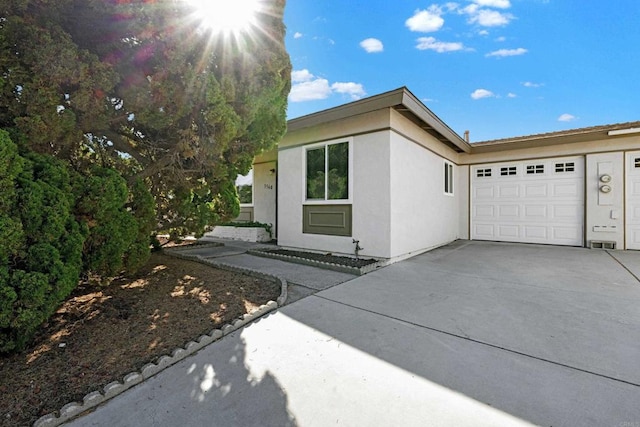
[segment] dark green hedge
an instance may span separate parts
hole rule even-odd
[[[152,197],[143,184],[137,184],[129,191],[126,181],[116,173],[108,169],[96,169],[85,177],[69,169],[66,164],[49,156],[20,151],[5,132],[0,130],[0,346],[0,353],[23,348],[41,324],[48,319],[78,284],[82,272],[90,272],[103,276],[113,275],[124,269],[135,269],[145,262],[149,255],[149,239],[155,216]]]

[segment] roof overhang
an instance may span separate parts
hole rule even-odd
[[[444,144],[458,152],[471,152],[471,145],[452,130],[405,87],[394,90],[305,116],[289,120],[287,124],[289,132],[320,125],[347,118],[383,109],[392,108],[413,122],[421,128]]]
[[[471,144],[472,148],[471,153],[486,153],[525,148],[550,146],[554,145],[603,140],[612,137],[621,136],[627,136],[636,133],[640,133],[640,121],[635,122],[631,122],[583,128],[525,136],[504,139],[480,142]]]

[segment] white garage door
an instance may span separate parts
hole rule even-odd
[[[626,232],[626,248],[640,250],[640,152],[627,153],[627,160],[626,207],[626,222],[625,226]]]
[[[471,168],[472,177],[471,216],[471,239],[485,240],[579,246],[583,246],[584,190],[584,157],[569,157],[478,165]]]

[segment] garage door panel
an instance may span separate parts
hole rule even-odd
[[[495,231],[495,227],[491,224],[475,224],[473,231],[475,235],[480,236],[479,238],[482,238],[486,240],[493,240],[496,236]]]
[[[503,218],[518,218],[519,216],[519,206],[515,205],[499,205],[498,210],[499,214],[498,215],[498,219]]]
[[[547,212],[548,210],[546,205],[525,205],[524,214],[524,219],[537,220],[543,219],[547,217]]]
[[[577,239],[582,235],[582,229],[575,227],[559,227],[557,226],[553,228],[553,238],[557,240],[575,241]]]
[[[517,184],[512,184],[510,185],[502,185],[498,187],[499,197],[502,198],[518,198],[520,193],[520,186]]]
[[[561,183],[553,184],[553,196],[557,198],[568,198],[566,197],[578,198],[581,192],[579,186],[582,188],[582,183],[573,182],[571,183]]]
[[[561,221],[569,221],[573,222],[577,216],[582,214],[580,207],[573,205],[552,205],[551,208],[552,213],[551,218]]]
[[[499,227],[498,225],[498,238],[516,239],[520,236],[519,230],[519,226],[500,225]]]
[[[523,226],[524,232],[524,237],[531,239],[537,239],[546,240],[548,236],[547,227],[541,226]]]
[[[472,239],[583,246],[584,202],[584,160],[581,156],[533,161],[479,165],[472,168]],[[511,175],[502,175],[500,171],[508,171]],[[491,169],[492,174],[485,173],[486,169]]]
[[[491,219],[495,218],[495,206],[491,205],[477,205],[475,208],[475,214],[476,218],[481,219]]]
[[[548,185],[545,183],[539,184],[525,184],[525,191],[524,193],[526,198],[546,198],[548,194]]]

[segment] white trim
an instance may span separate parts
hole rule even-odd
[[[609,137],[610,136],[623,135],[629,134],[640,133],[640,128],[630,128],[626,129],[612,130],[608,132]]]
[[[347,137],[345,138],[341,138],[319,142],[303,146],[302,155],[302,161],[303,167],[302,174],[302,197],[303,205],[316,205],[339,204],[352,204],[353,196],[353,143],[354,137]],[[326,171],[328,159],[328,155],[325,154],[325,199],[307,199],[307,151],[345,142],[348,143],[348,199],[326,199],[327,193],[327,188]]]

